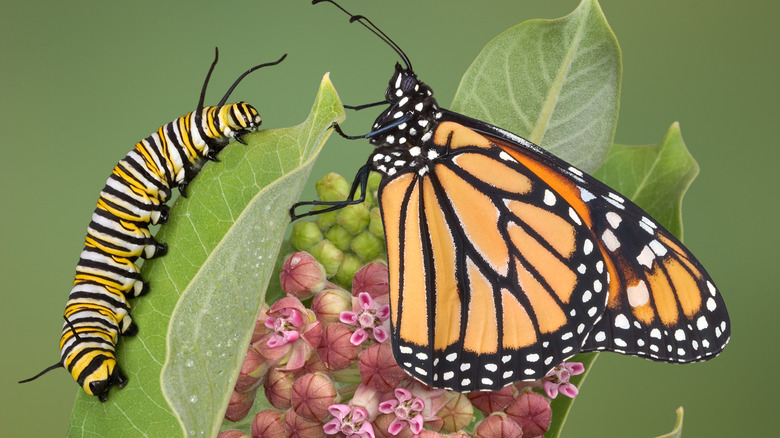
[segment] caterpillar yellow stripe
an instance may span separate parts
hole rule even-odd
[[[217,161],[217,154],[233,139],[243,143],[242,136],[259,129],[262,121],[257,109],[245,102],[226,104],[228,97],[242,79],[257,69],[278,64],[285,59],[286,54],[276,61],[255,66],[239,76],[217,106],[203,106],[207,85],[218,59],[218,50],[205,80],[196,110],[166,124],[139,142],[114,168],[101,192],[89,226],[77,267],[73,286],[66,305],[60,342],[61,360],[33,377],[20,382],[28,382],[58,367],[65,367],[87,394],[106,402],[111,386],[125,387],[128,379],[117,363],[114,353],[119,335],[133,335],[139,330],[131,318],[128,300],[148,291],[134,262],[140,257],[146,259],[163,256],[167,251],[167,245],[156,241],[149,231],[148,226],[165,223],[170,209],[165,203],[171,198],[172,188],[178,188],[182,196],[186,196],[186,188],[206,161]]]

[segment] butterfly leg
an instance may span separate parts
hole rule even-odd
[[[381,101],[355,106],[347,105],[343,105],[344,108],[357,111],[364,109],[373,107],[383,105],[389,104],[386,99]]]
[[[293,205],[289,211],[290,216],[293,221],[303,217],[324,213],[337,210],[349,205],[358,204],[364,202],[366,197],[366,191],[368,178],[370,171],[369,165],[364,165],[358,171],[354,179],[349,193],[346,200],[342,201],[318,201],[300,202]],[[296,214],[295,211],[297,208],[305,205],[316,206],[329,206],[328,208],[310,211],[300,214]],[[353,198],[357,190],[360,186],[360,196],[357,200]]]

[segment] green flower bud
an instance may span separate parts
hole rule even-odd
[[[370,212],[370,220],[368,228],[369,232],[383,240],[385,239],[381,213],[379,207],[374,207]]]
[[[350,253],[346,253],[334,277],[335,281],[348,289],[351,288],[354,275],[362,266],[360,259],[356,256]]]
[[[324,231],[327,230],[336,224],[339,210],[335,210],[327,213],[318,214],[316,218],[316,222],[320,229]],[[320,209],[326,208],[328,207],[320,207]]]
[[[337,223],[342,226],[345,230],[354,235],[359,233],[368,226],[370,219],[369,210],[364,203],[359,204],[349,205],[340,210],[337,220]]]
[[[310,221],[299,221],[294,223],[292,233],[290,239],[291,244],[298,250],[302,251],[306,251],[323,239],[323,235],[318,226],[317,223]]]
[[[346,179],[337,173],[332,172],[327,174],[318,181],[315,186],[320,200],[330,202],[346,200],[350,189],[350,183],[347,182]]]
[[[336,245],[336,247],[343,251],[349,250],[351,240],[353,236],[347,231],[343,227],[336,225],[329,229],[325,234],[325,238],[326,238]]]
[[[376,193],[379,187],[381,181],[381,177],[382,177],[380,173],[372,171],[369,175],[368,180],[368,191],[371,192]]]
[[[386,250],[384,241],[368,231],[365,231],[356,236],[351,243],[351,247],[354,253],[363,261],[372,261],[380,256]]]
[[[337,271],[342,261],[344,255],[342,251],[337,248],[333,243],[326,239],[323,239],[315,245],[311,247],[308,251],[314,257],[323,265],[328,276],[329,277],[333,276]]]

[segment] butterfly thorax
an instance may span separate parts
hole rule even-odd
[[[435,99],[431,88],[419,80],[413,72],[396,64],[395,72],[391,78],[386,93],[386,101],[391,105],[380,114],[372,127],[370,141],[376,148],[369,161],[373,170],[391,176],[403,170],[424,168],[430,157],[428,144],[442,115],[441,110]]]

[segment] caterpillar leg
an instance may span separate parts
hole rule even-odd
[[[128,315],[126,316],[127,322],[124,319],[122,322],[122,327],[120,331],[123,336],[135,336],[138,332],[138,326]]]
[[[152,238],[150,238],[151,242],[145,246],[142,254],[140,255],[145,259],[149,259],[163,256],[168,253],[168,248],[167,244],[158,242]]]
[[[150,218],[153,225],[163,224],[167,223],[169,219],[170,207],[165,204],[160,204],[159,208],[151,213]]]

